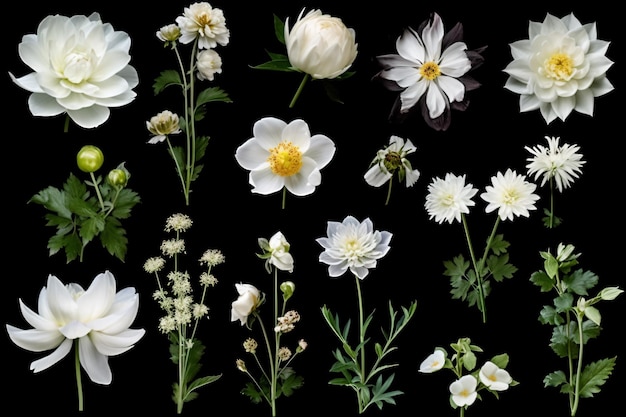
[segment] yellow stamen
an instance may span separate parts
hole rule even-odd
[[[441,72],[438,64],[432,61],[424,63],[419,70],[421,76],[431,81],[441,75]]]
[[[558,80],[569,80],[573,73],[573,62],[571,58],[568,54],[562,53],[555,53],[544,63],[544,67],[546,71],[546,75],[551,78]]]
[[[270,165],[270,168],[274,174],[281,176],[290,176],[299,172],[302,166],[302,154],[298,146],[289,141],[280,142],[276,147],[269,149],[270,154],[268,161]]]

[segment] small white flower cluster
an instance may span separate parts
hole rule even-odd
[[[300,322],[300,316],[298,312],[294,310],[290,310],[283,316],[278,318],[278,323],[276,327],[275,325],[274,331],[277,333],[286,333],[292,331],[295,327],[295,323]]]

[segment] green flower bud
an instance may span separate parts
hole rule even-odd
[[[281,282],[280,289],[283,294],[283,296],[284,300],[288,300],[293,294],[295,290],[295,284],[291,281],[286,281],[282,283]]]
[[[77,155],[77,164],[80,170],[84,172],[91,173],[97,171],[102,166],[104,161],[104,157],[102,151],[98,147],[91,145],[84,145],[80,150]]]
[[[117,168],[112,170],[108,173],[107,180],[109,184],[115,187],[125,187],[127,183],[128,179],[127,175],[125,170]]]
[[[604,289],[600,292],[600,296],[602,300],[613,300],[623,292],[623,290],[622,290],[617,287],[608,287]]]

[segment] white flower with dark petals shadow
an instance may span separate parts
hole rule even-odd
[[[83,398],[80,365],[95,384],[109,385],[112,380],[112,373],[108,363],[108,357],[121,354],[132,348],[145,334],[145,329],[129,329],[137,314],[139,305],[139,296],[131,286],[116,292],[115,277],[107,271],[97,275],[89,287],[85,290],[78,283],[63,284],[55,275],[49,275],[46,287],[41,289],[38,300],[38,312],[33,311],[20,299],[20,309],[25,319],[34,328],[25,330],[7,324],[6,328],[10,338],[15,344],[29,351],[38,352],[55,349],[52,353],[31,363],[30,369],[37,373],[55,364],[66,356],[74,346],[76,351],[75,360],[78,391],[78,409],[83,411]]]

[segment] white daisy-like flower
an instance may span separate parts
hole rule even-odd
[[[432,353],[421,363],[419,368],[419,372],[424,373],[432,373],[441,369],[442,369],[445,364],[446,352],[441,349],[437,349]]]
[[[508,389],[510,384],[513,380],[508,371],[500,368],[491,361],[487,361],[481,368],[479,374],[480,381],[491,390],[496,391],[504,391]]]
[[[572,13],[562,18],[558,18],[548,13],[543,22],[529,22],[529,38],[511,43],[510,48],[513,59],[503,71],[509,75],[504,88],[520,95],[519,103],[521,113],[539,109],[543,117],[548,124],[558,117],[564,122],[573,110],[592,117],[594,109],[594,98],[606,94],[614,89],[605,74],[614,63],[605,56],[610,43],[597,38],[597,30],[595,22],[583,25]]]
[[[534,193],[537,186],[533,183],[527,181],[525,176],[517,173],[508,168],[504,174],[499,172],[491,178],[492,185],[485,188],[485,192],[481,194],[481,198],[487,202],[486,212],[488,213],[497,209],[500,220],[512,220],[516,216],[520,216],[529,217],[529,210],[536,210],[535,203],[540,197]]]
[[[449,390],[452,396],[452,400],[458,407],[462,407],[472,405],[475,401],[477,397],[477,393],[476,389],[478,381],[473,375],[465,375],[455,381],[449,386]]]
[[[265,117],[256,122],[253,127],[253,137],[237,148],[235,156],[238,163],[245,169],[250,170],[249,182],[253,187],[252,192],[266,195],[274,193],[284,188],[297,196],[305,196],[314,192],[316,187],[321,183],[321,171],[332,159],[335,152],[335,146],[333,141],[323,134],[311,135],[308,124],[299,118],[288,123],[274,117]]]
[[[182,16],[176,17],[176,22],[181,30],[180,43],[185,44],[192,43],[197,37],[199,49],[210,49],[215,48],[218,44],[225,47],[229,42],[230,33],[226,25],[224,14],[222,9],[214,8],[207,2],[196,2],[185,8]]]
[[[425,207],[430,218],[441,224],[445,221],[451,223],[455,220],[461,222],[461,214],[465,214],[469,213],[469,207],[476,205],[472,199],[478,190],[470,184],[465,184],[465,175],[457,176],[451,173],[447,173],[444,179],[438,177],[434,178],[428,186],[428,193],[426,200]]]
[[[398,173],[400,181],[404,180],[407,187],[412,187],[419,178],[420,174],[419,170],[413,169],[410,162],[406,156],[418,150],[409,139],[405,140],[399,136],[392,135],[389,140],[389,144],[386,148],[378,150],[376,156],[371,163],[369,169],[364,175],[366,182],[370,185],[378,188],[393,178],[394,173]]]
[[[375,57],[383,68],[375,77],[394,84],[389,88],[395,91],[400,88],[399,102],[394,109],[403,115],[419,104],[426,122],[436,130],[446,130],[450,123],[450,108],[464,110],[468,104],[465,95],[466,91],[478,88],[480,84],[466,74],[483,62],[479,51],[469,51],[466,44],[462,41],[462,27],[459,22],[450,32],[446,33],[440,16],[435,12],[427,22],[423,22],[418,31],[408,27],[396,42],[397,54],[389,54]]]
[[[566,188],[570,187],[571,183],[581,174],[581,167],[587,162],[582,159],[583,155],[579,153],[580,147],[576,145],[571,145],[566,143],[559,145],[559,137],[552,137],[546,136],[548,147],[540,145],[531,148],[527,146],[524,148],[534,156],[528,158],[529,164],[527,166],[529,176],[534,175],[535,180],[542,176],[541,186],[545,185],[551,178],[553,178],[560,193]]]
[[[328,272],[331,277],[337,277],[342,275],[348,270],[360,279],[364,279],[368,274],[370,269],[376,267],[377,261],[386,255],[390,248],[389,244],[392,237],[391,232],[374,230],[372,221],[368,218],[361,222],[352,216],[347,216],[342,222],[328,221],[327,226],[327,237],[315,239],[325,250],[319,255],[319,261],[329,265]]]

